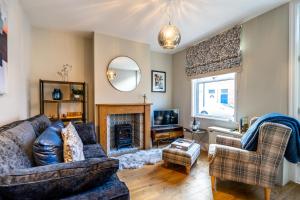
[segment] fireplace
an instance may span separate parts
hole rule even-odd
[[[108,156],[114,155],[115,151],[122,152],[126,151],[128,149],[148,149],[152,147],[151,138],[151,131],[150,123],[151,125],[150,114],[150,110],[151,104],[142,104],[136,103],[138,104],[98,104],[99,134],[98,138],[100,143]],[[130,124],[132,127],[132,144],[134,148],[124,148],[117,150],[115,143],[115,125],[119,125],[121,124]]]
[[[122,147],[126,147],[130,146],[133,147],[133,138],[132,140],[133,130],[131,124],[121,124],[119,125],[115,125],[115,145],[117,149],[117,150]]]
[[[126,153],[131,153],[143,148],[143,129],[144,119],[142,114],[138,113],[133,113],[131,114],[112,114],[107,116],[107,127],[109,142],[110,155],[113,156],[120,155]]]

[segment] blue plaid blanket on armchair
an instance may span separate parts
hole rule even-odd
[[[293,163],[297,163],[300,162],[300,124],[299,120],[296,119],[279,113],[269,113],[257,119],[255,122],[248,130],[243,136],[241,139],[242,148],[251,151],[255,151],[257,147],[259,131],[259,126],[265,122],[269,122],[282,124],[292,129],[292,132],[284,155],[287,160]]]

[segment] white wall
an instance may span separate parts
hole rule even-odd
[[[95,104],[116,103],[143,103],[143,96],[145,93],[148,97],[148,102],[151,102],[150,94],[151,92],[150,88],[151,82],[150,75],[150,54],[149,45],[141,43],[135,42],[101,34],[95,33],[94,36],[94,60],[95,100]],[[117,56],[127,56],[135,60],[140,68],[141,72],[141,79],[140,83],[136,89],[132,91],[128,92],[122,92],[115,89],[111,86],[106,76],[107,67],[110,61]]]
[[[28,79],[30,60],[31,31],[31,26],[18,0],[8,0],[8,24],[9,28],[8,39],[8,79],[9,77],[8,86],[8,94],[0,96],[0,108],[1,112],[0,117],[0,125],[19,119],[23,119],[27,117],[29,112],[28,91]]]
[[[253,116],[259,116],[268,112],[278,112],[288,114],[288,81],[289,47],[289,8],[288,3],[282,6],[249,21],[243,24],[243,31],[241,39],[241,45],[243,56],[243,71],[240,75],[238,82],[238,110],[239,118],[246,115]]]
[[[94,67],[95,75],[94,73],[95,85],[95,104],[108,103],[143,103],[143,95],[146,94],[148,103],[153,103],[153,109],[169,108],[172,107],[172,89],[171,85],[172,81],[172,56],[167,54],[151,52],[149,45],[132,41],[122,39],[102,34],[95,33],[94,38]],[[107,79],[106,74],[107,67],[110,61],[117,56],[128,56],[137,62],[141,71],[141,82],[135,90],[128,92],[122,92],[117,90],[112,87]],[[167,93],[151,93],[151,70],[155,70],[166,71],[167,75]]]
[[[18,57],[9,62],[10,76],[9,91],[8,95],[0,97],[0,101],[4,102],[3,112],[8,112],[3,116],[3,123],[9,122],[17,119],[35,115],[39,113],[39,79],[54,80],[59,80],[57,73],[63,64],[69,64],[73,66],[72,71],[69,76],[69,81],[84,81],[88,82],[89,90],[89,119],[93,120],[94,117],[95,103],[143,103],[143,94],[147,94],[147,102],[153,103],[153,109],[172,108],[172,56],[167,54],[157,53],[150,51],[149,45],[143,44],[99,34],[95,34],[95,43],[94,39],[83,34],[50,30],[30,26],[27,20],[28,30],[19,30],[13,33],[24,33],[17,38],[19,41],[15,43],[9,40],[9,57]],[[120,92],[114,89],[108,82],[106,76],[106,71],[107,65],[111,59],[120,55],[125,55],[133,58],[140,66],[142,73],[141,82],[137,89],[131,92]],[[156,70],[166,71],[167,75],[167,93],[151,93],[151,69]],[[21,50],[26,47],[23,52],[12,53],[13,49]],[[10,26],[10,31],[17,27],[17,22]],[[28,37],[32,34],[32,41],[27,39],[23,41],[24,37]],[[27,65],[17,66],[17,61]],[[26,20],[24,15],[21,19]],[[8,39],[12,39],[11,34]],[[16,67],[11,69],[12,65]],[[18,107],[12,106],[18,104]],[[14,48],[10,47],[15,44]],[[16,44],[20,44],[17,48]],[[94,82],[96,86],[94,89]]]
[[[94,113],[93,112],[93,99],[94,101],[93,92],[93,41],[92,37],[85,34],[78,33],[49,30],[33,27],[32,30],[32,38],[31,61],[32,59],[30,78],[30,115],[32,116],[40,113],[39,97],[39,79],[50,80],[61,80],[57,73],[64,64],[72,65],[72,70],[69,74],[69,81],[83,82],[87,82],[88,87],[89,107],[88,119],[93,120]]]
[[[245,116],[259,116],[265,113],[272,112],[279,112],[287,114],[288,110],[288,48],[289,34],[288,30],[289,18],[289,6],[286,4],[251,20],[243,24],[241,40],[243,70],[237,77],[238,92],[237,97],[237,114],[238,118]],[[191,119],[191,82],[187,77],[185,73],[185,68],[186,64],[185,57],[186,52],[185,50],[178,53],[173,56],[173,107],[180,107],[181,117],[181,121],[184,126],[189,126]],[[201,122],[203,129],[213,125],[226,126],[232,127],[236,124],[204,119]]]
[[[189,127],[190,122],[191,118],[191,80],[187,77],[185,73],[186,61],[186,51],[184,50],[180,52],[173,55],[173,80],[172,84],[173,88],[172,98],[174,107],[179,108],[180,116],[180,120],[181,124],[185,127]]]
[[[172,55],[168,54],[153,52],[151,52],[151,70],[162,71],[166,72],[166,93],[152,92],[151,95],[152,102],[154,103],[152,107],[153,110],[162,109],[168,109],[173,108],[172,99],[172,94],[173,88],[172,83],[173,79],[172,72],[172,64],[173,66],[172,59]]]

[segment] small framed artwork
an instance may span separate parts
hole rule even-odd
[[[8,53],[7,49],[8,29],[8,21],[7,16],[8,9],[7,5],[8,1],[2,0],[0,0],[0,95],[6,94],[8,90]]]
[[[152,92],[160,92],[165,93],[166,91],[166,72],[161,71],[157,71],[153,70],[151,72],[152,79],[151,83],[152,87]]]

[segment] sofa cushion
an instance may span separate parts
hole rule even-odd
[[[13,128],[7,130],[2,133],[2,134],[16,143],[28,157],[32,164],[34,162],[32,150],[32,146],[36,138],[36,136],[33,128],[30,122],[26,121],[25,121]]]
[[[78,124],[74,124],[74,126],[78,133],[84,145],[91,144],[95,144],[97,143],[96,138],[95,128],[93,123],[80,123]]]
[[[72,124],[73,123],[69,123],[66,127],[62,129],[61,133],[63,140],[63,150],[64,162],[71,162],[84,160],[83,147],[82,141],[81,140],[75,128]]]
[[[28,157],[22,149],[12,140],[3,135],[0,135],[0,174],[5,173],[7,173],[12,170],[16,169],[20,169],[32,167],[32,163],[30,161]]]
[[[36,136],[38,136],[46,129],[51,125],[51,122],[47,116],[43,115],[40,115],[36,116],[30,119],[32,125],[36,134]]]
[[[79,194],[75,194],[66,198],[62,199],[65,200],[88,200],[92,199],[111,200],[130,200],[129,191],[125,183],[121,182],[117,176],[118,175],[113,175],[103,184],[83,192]]]
[[[61,135],[61,131],[64,126],[63,122],[59,121],[53,124],[44,131],[35,141],[33,145],[33,153],[35,161],[36,164],[40,166],[44,165],[55,164],[63,162],[63,143]]]
[[[107,158],[106,154],[105,153],[100,145],[101,144],[91,144],[89,145],[84,145],[83,148],[84,155],[85,159],[92,158]]]
[[[0,133],[1,133],[9,129],[13,128],[17,126],[23,122],[25,121],[23,120],[18,120],[20,121],[15,121],[11,123],[4,125],[0,127]]]
[[[0,194],[3,199],[18,199],[22,196],[22,199],[48,199],[64,197],[77,192],[91,188],[100,184],[102,184],[118,170],[118,160],[107,158],[109,159],[105,159],[94,158],[82,161],[43,166],[25,169],[19,169],[9,173],[0,175]]]

